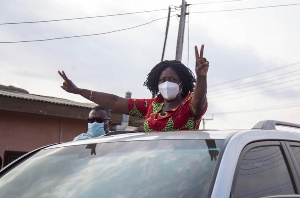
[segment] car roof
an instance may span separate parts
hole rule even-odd
[[[114,132],[107,136],[103,136],[96,138],[69,142],[53,145],[44,149],[48,149],[58,147],[62,147],[78,145],[93,144],[108,142],[140,141],[159,140],[182,140],[201,139],[228,140],[232,138],[235,139],[242,139],[251,141],[272,139],[277,140],[283,139],[288,140],[295,140],[300,141],[300,133],[280,130],[276,130],[275,125],[292,126],[300,129],[300,125],[296,124],[278,121],[270,120],[258,122],[252,129],[242,130],[209,130],[179,131],[157,132],[139,133],[141,132],[122,132],[119,134],[114,135]]]
[[[135,133],[129,133],[113,135],[106,136],[102,136],[97,138],[93,138],[89,139],[70,142],[68,142],[51,146],[51,148],[56,147],[76,145],[85,144],[101,143],[105,142],[136,141],[159,140],[169,140],[174,139],[172,140],[204,139],[225,139],[229,137],[233,134],[239,131],[237,130],[224,130],[220,131],[214,130],[210,131],[197,130],[193,131],[177,131],[161,132]]]

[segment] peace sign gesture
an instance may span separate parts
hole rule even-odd
[[[196,63],[195,70],[197,77],[206,76],[208,71],[209,66],[209,62],[203,57],[204,47],[204,45],[201,45],[200,53],[200,57],[199,54],[197,46],[195,46],[195,51]]]
[[[77,93],[79,92],[79,88],[69,79],[68,78],[63,70],[62,72],[58,71],[59,75],[64,79],[63,86],[62,84],[61,88],[70,93],[78,94]]]

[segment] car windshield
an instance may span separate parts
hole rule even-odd
[[[62,197],[67,198],[82,197],[86,198],[103,197],[109,198],[154,197],[205,197],[207,192],[219,152],[219,148],[223,145],[223,140],[158,140],[154,141],[142,141],[103,143],[62,147],[42,150],[19,165],[0,178],[0,197]]]

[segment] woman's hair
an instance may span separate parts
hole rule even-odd
[[[187,67],[180,62],[175,60],[169,61],[166,60],[161,62],[154,67],[153,68],[148,75],[146,81],[144,82],[144,86],[146,86],[152,93],[153,94],[157,95],[159,91],[158,88],[158,84],[159,78],[161,74],[166,68],[170,68],[176,72],[176,73],[179,77],[182,83],[183,88],[182,91],[182,97],[186,97],[187,96],[189,92],[193,92],[194,87],[194,83],[196,82],[193,72]]]

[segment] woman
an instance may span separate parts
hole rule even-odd
[[[207,107],[206,93],[207,89],[207,82],[206,78],[209,66],[209,62],[203,57],[204,45],[202,45],[200,51],[200,56],[196,45],[195,47],[196,65],[195,71],[196,73],[196,79],[191,71],[179,61],[164,61],[156,65],[149,74],[144,84],[154,95],[160,93],[155,99],[128,99],[116,96],[116,95],[79,88],[69,79],[63,71],[58,73],[64,80],[62,87],[65,91],[76,94],[79,94],[101,106],[108,108],[117,113],[126,114],[145,118],[144,125],[145,132],[156,131],[189,130],[198,129],[202,117],[206,111]]]

